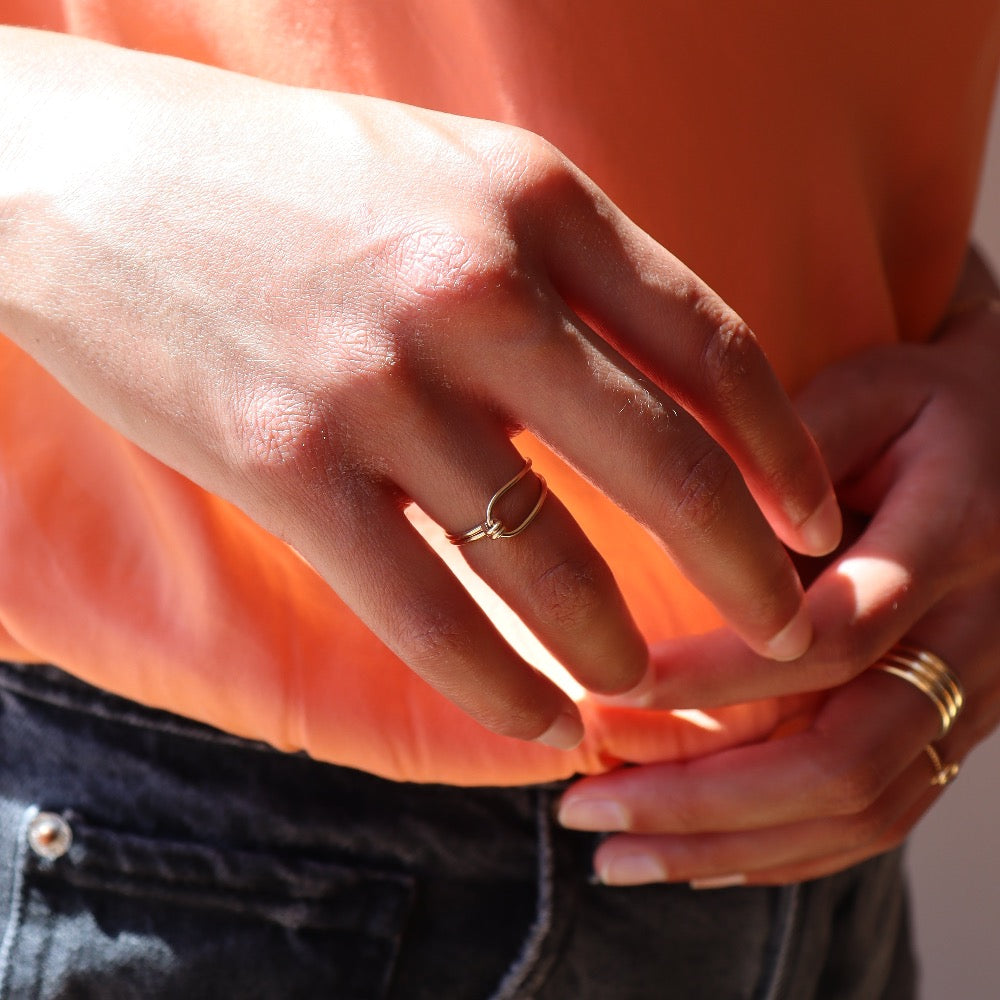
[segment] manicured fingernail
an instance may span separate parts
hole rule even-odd
[[[702,878],[700,879],[692,879],[689,884],[692,889],[701,890],[718,889],[746,885],[746,875],[739,873],[727,874],[729,875]]]
[[[773,659],[780,661],[789,661],[797,659],[806,652],[811,642],[813,633],[812,624],[805,606],[803,604],[791,621],[766,644],[767,655]]]
[[[584,726],[579,716],[570,712],[562,712],[553,723],[536,741],[560,750],[573,750],[580,744],[584,736]]]
[[[643,678],[633,687],[627,691],[613,695],[590,695],[595,699],[610,704],[639,709],[652,707],[656,690],[656,680],[652,668],[647,668]]]
[[[629,820],[625,811],[619,803],[611,800],[595,799],[571,799],[563,803],[559,808],[558,819],[561,825],[573,829],[599,832],[622,831],[628,828]]]
[[[841,540],[843,528],[841,512],[835,496],[830,492],[814,512],[801,525],[799,529],[802,541],[808,554],[816,556],[826,555],[836,549]]]
[[[651,667],[647,667],[642,679],[631,689],[621,696],[625,703],[638,708],[647,707],[652,704],[656,688],[656,677]]]
[[[605,885],[623,886],[636,885],[667,881],[667,871],[653,855],[634,853],[615,856],[601,866],[598,873],[600,879]]]

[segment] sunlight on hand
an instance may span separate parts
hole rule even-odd
[[[893,601],[893,595],[909,588],[912,583],[912,572],[894,560],[880,557],[868,556],[845,559],[836,570],[837,575],[844,578],[850,583],[854,596],[854,622],[861,620],[877,609],[885,607]]]

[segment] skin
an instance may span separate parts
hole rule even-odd
[[[485,499],[523,464],[509,438],[529,426],[653,531],[730,620],[734,631],[655,649],[642,703],[649,707],[704,706],[821,691],[775,738],[683,763],[649,765],[578,782],[562,802],[566,825],[624,832],[605,841],[595,863],[605,881],[784,882],[830,872],[897,844],[936,797],[924,748],[938,724],[927,698],[893,678],[864,669],[898,638],[931,648],[958,667],[969,704],[939,752],[956,761],[997,725],[1000,574],[995,392],[1000,319],[989,308],[966,311],[930,345],[884,348],[825,371],[798,401],[848,506],[864,518],[860,536],[834,558],[806,595],[776,538],[811,556],[833,549],[840,529],[823,465],[741,320],[688,270],[631,224],[555,149],[519,130],[368,100],[271,86],[205,68],[44,34],[0,28],[4,126],[0,148],[0,326],[100,415],[153,454],[241,507],[303,552],[381,638],[440,690],[495,732],[568,746],[580,737],[577,709],[506,647],[402,516],[411,500],[451,532],[482,521]],[[604,565],[554,496],[531,528],[531,544],[473,545],[463,553],[588,689],[611,694],[642,679],[649,657]],[[527,483],[502,514],[515,524],[537,494]],[[958,299],[997,294],[978,273]],[[768,642],[796,621],[779,649]]]
[[[403,514],[411,501],[449,532],[461,532],[483,520],[486,499],[524,465],[510,437],[527,427],[655,534],[748,645],[770,661],[800,658],[813,635],[800,582],[784,546],[817,556],[837,545],[841,521],[822,459],[746,326],[699,278],[629,221],[559,151],[525,131],[370,99],[283,87],[188,63],[43,33],[0,28],[0,106],[6,110],[0,150],[0,327],[97,414],[153,455],[237,506],[296,548],[385,643],[431,684],[493,732],[569,748],[583,736],[577,706],[512,651]],[[554,495],[524,537],[464,548],[470,566],[503,597],[587,690],[608,695],[632,690],[647,673],[648,652],[603,561]],[[530,475],[504,502],[501,517],[515,525],[534,504],[539,483]]]
[[[941,792],[924,745],[936,740],[941,720],[929,699],[904,681],[866,668],[896,641],[929,649],[945,659],[964,684],[967,704],[947,737],[934,743],[944,763],[958,762],[1000,723],[1000,456],[995,439],[1000,420],[1000,308],[997,288],[973,255],[955,299],[959,304],[929,344],[903,344],[872,350],[821,373],[799,398],[798,407],[817,438],[846,508],[857,514],[858,536],[831,559],[806,594],[816,628],[814,645],[791,669],[761,660],[725,631],[655,649],[653,680],[643,704],[660,707],[779,697],[801,691],[827,689],[794,727],[775,738],[685,763],[651,765],[579,781],[562,799],[561,819],[574,828],[629,831],[605,840],[594,859],[599,876],[612,885],[677,879],[701,886],[786,883],[828,874],[898,845]]]

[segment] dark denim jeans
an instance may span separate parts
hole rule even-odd
[[[557,786],[477,790],[398,784],[269,749],[105,694],[50,668],[4,664],[0,677],[0,998],[54,998],[219,1000],[319,998],[326,1000],[450,1000],[504,998],[627,1000],[642,998],[904,1000],[914,993],[900,861],[894,854],[834,877],[792,888],[692,891],[684,885],[611,890],[589,878],[593,836],[561,830],[551,821]]]

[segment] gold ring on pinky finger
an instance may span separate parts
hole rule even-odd
[[[523,468],[512,478],[495,492],[487,503],[485,520],[464,532],[446,534],[448,541],[455,545],[462,545],[484,538],[496,540],[513,538],[525,530],[538,515],[548,494],[547,483],[543,477],[536,474],[540,487],[540,493],[532,509],[516,527],[509,528],[501,521],[494,517],[494,509],[499,500],[527,475],[531,468],[531,459],[527,459]]]
[[[945,764],[933,744],[927,744],[924,749],[930,760],[935,772],[930,781],[931,785],[944,787],[956,778],[960,770],[960,765],[956,763]]]
[[[964,692],[960,681],[943,660],[931,652],[902,645],[895,645],[875,663],[874,667],[899,677],[917,688],[932,701],[941,718],[941,728],[937,738],[942,738],[948,733],[964,704]]]

